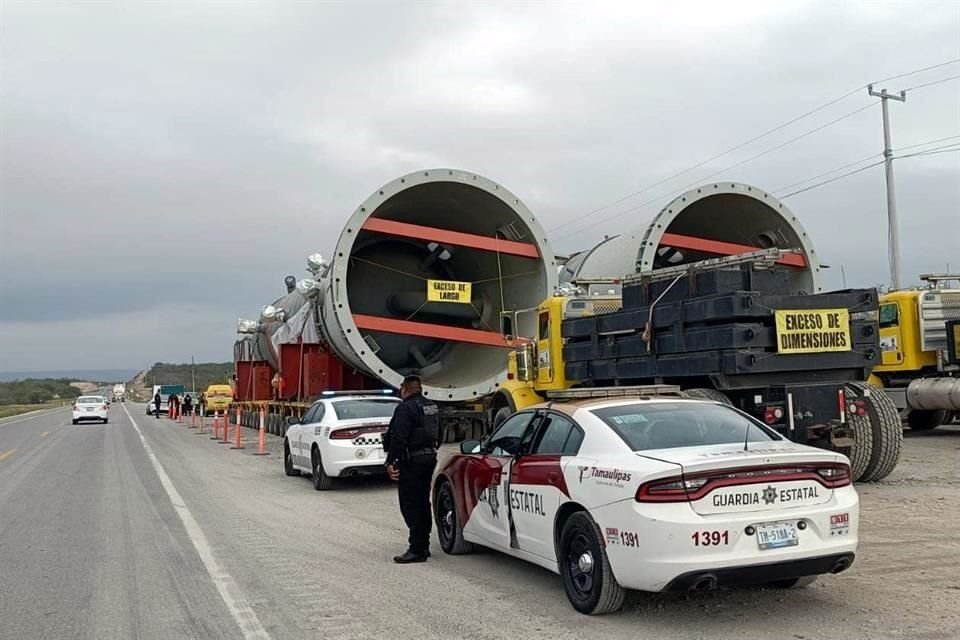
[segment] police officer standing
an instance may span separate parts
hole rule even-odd
[[[437,405],[423,397],[420,377],[413,375],[405,376],[400,389],[400,396],[403,400],[396,408],[387,432],[384,436],[384,445],[387,451],[387,472],[392,480],[398,481],[398,495],[401,512],[405,522],[409,529],[409,548],[404,554],[394,557],[394,561],[401,564],[423,562],[429,557],[429,541],[432,522],[430,504],[430,486],[437,459],[437,451],[439,432],[439,414]]]

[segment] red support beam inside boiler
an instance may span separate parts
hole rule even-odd
[[[443,245],[453,245],[535,259],[539,259],[540,255],[535,245],[526,243],[454,231],[384,219],[368,218],[362,226],[362,230],[426,241],[431,241]]]
[[[411,335],[421,337],[426,336],[444,340],[505,348],[514,347],[504,336],[496,332],[440,325],[436,324],[404,320],[359,314],[354,314],[353,319],[359,329],[389,333]]]
[[[732,256],[757,251],[757,247],[672,233],[664,233],[660,241],[661,244],[671,247],[727,256]],[[778,263],[790,266],[802,268],[808,267],[805,256],[798,254],[787,254],[777,260]]]

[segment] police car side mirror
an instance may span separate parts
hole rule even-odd
[[[479,452],[481,444],[480,441],[474,440],[467,440],[460,443],[460,449],[461,453],[466,454],[474,454]]]
[[[300,420],[301,419],[296,416],[290,416],[287,418],[287,422],[288,426],[294,426],[292,425],[300,424]]]

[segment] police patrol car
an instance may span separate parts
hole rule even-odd
[[[389,396],[390,391],[380,392],[326,392],[307,411],[300,420],[290,424],[284,440],[284,471],[287,476],[296,476],[303,472],[311,475],[316,490],[327,490],[333,487],[333,478],[385,472],[382,434],[387,428],[399,399]]]
[[[707,590],[753,583],[785,588],[804,586],[821,574],[841,572],[852,564],[857,547],[859,504],[846,456],[790,442],[751,417],[725,404],[676,397],[584,398],[571,392],[569,396],[513,414],[484,442],[463,442],[460,453],[447,460],[434,483],[434,514],[441,546],[449,554],[467,553],[476,545],[492,548],[560,573],[570,603],[581,613],[596,614],[616,610],[622,604],[625,588],[649,591]]]

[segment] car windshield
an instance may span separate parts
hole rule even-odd
[[[654,403],[640,403],[595,409],[590,412],[602,419],[614,431],[635,451],[752,442],[779,440],[778,436],[759,423],[730,407],[718,404],[685,402],[658,402]]]
[[[87,396],[85,397],[79,397],[77,401],[78,404],[101,404],[105,401],[102,397]]]
[[[396,400],[382,399],[364,399],[360,400],[347,400],[331,403],[337,418],[343,420],[375,418],[388,418],[392,417],[394,410],[398,403]]]

